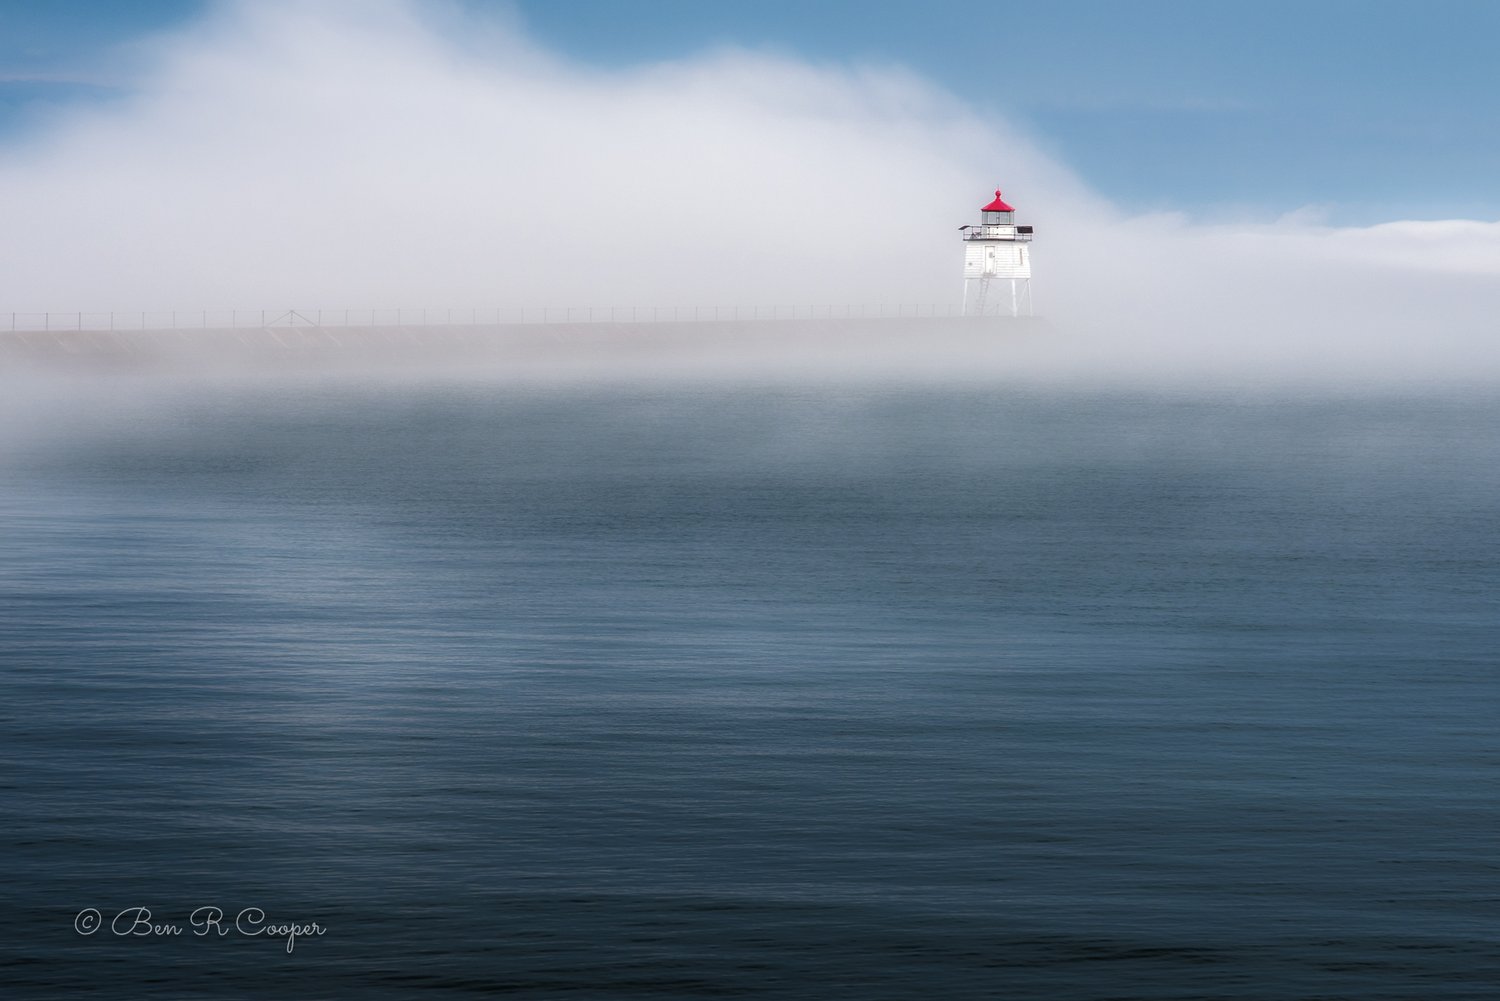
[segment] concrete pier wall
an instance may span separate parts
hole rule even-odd
[[[640,366],[671,366],[701,358],[787,360],[915,352],[947,346],[1005,341],[1046,330],[1045,321],[1033,318],[891,318],[721,321],[684,321],[668,323],[577,323],[356,327],[306,325],[232,329],[102,331],[98,330],[0,331],[0,366],[133,367],[147,368],[192,365],[243,367],[334,366],[363,363],[403,367],[430,364]]]

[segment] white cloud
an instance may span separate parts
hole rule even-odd
[[[997,180],[1038,229],[1036,294],[1041,311],[1057,321],[1065,364],[1139,367],[1370,364],[1500,370],[1490,339],[1500,273],[1500,222],[1398,222],[1362,229],[1330,228],[1310,211],[1260,225],[1202,226],[1174,216],[1125,217],[1005,123],[989,119],[900,68],[821,66],[738,49],[619,72],[577,66],[538,49],[506,22],[477,22],[458,10],[386,0],[232,4],[156,45],[155,64],[133,99],[63,117],[52,131],[0,153],[0,308],[16,310],[662,304],[953,302],[959,297],[957,234]],[[1402,336],[1412,323],[1424,326],[1421,351]]]
[[[998,163],[1021,185],[1058,171],[1003,130],[984,127],[948,96],[897,70],[820,68],[755,53],[723,51],[693,61],[605,74],[560,62],[493,27],[488,46],[450,41],[418,8],[385,3],[239,4],[162,45],[160,66],[129,105],[73,119],[33,148],[12,152],[0,169],[0,210],[20,239],[4,253],[5,303],[32,309],[413,305],[927,301],[954,294],[954,235]]]

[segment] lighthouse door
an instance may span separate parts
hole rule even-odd
[[[993,275],[996,270],[996,250],[993,246],[985,247],[984,275]]]

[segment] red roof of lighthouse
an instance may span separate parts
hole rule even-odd
[[[989,212],[1011,212],[1015,209],[1001,199],[1001,192],[998,188],[995,192],[995,197],[993,201],[983,207],[980,211]]]

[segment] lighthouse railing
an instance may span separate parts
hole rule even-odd
[[[960,227],[964,240],[999,240],[1019,242],[1031,242],[1033,235],[1033,227],[1028,225],[1024,226],[985,224]]]

